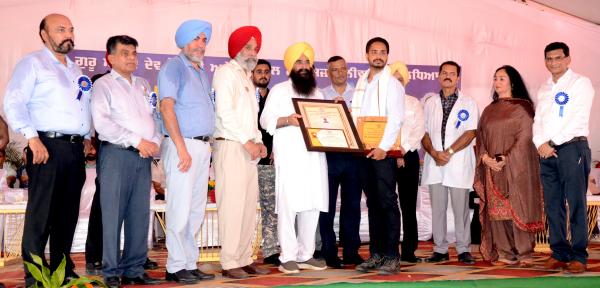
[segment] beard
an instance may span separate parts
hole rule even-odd
[[[57,53],[63,54],[67,54],[71,51],[72,51],[75,45],[74,46],[74,41],[70,39],[66,39],[64,40],[59,44],[58,44],[51,38],[50,37],[49,41],[53,51]]]
[[[297,71],[292,70],[289,76],[292,82],[294,91],[299,94],[304,96],[308,96],[312,95],[316,88],[316,81],[314,73],[314,68],[309,69],[301,69]]]
[[[239,53],[238,54],[235,58],[235,59],[245,70],[250,71],[254,70],[255,66],[256,67],[258,60],[256,57],[250,57],[246,58]]]
[[[386,62],[381,59],[374,59],[370,64],[371,67],[376,68],[384,68],[386,64]]]
[[[253,79],[253,83],[256,87],[263,88],[267,88],[269,83],[269,80],[265,77],[263,77],[256,80]]]

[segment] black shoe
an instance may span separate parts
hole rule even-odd
[[[110,288],[119,288],[120,286],[120,280],[118,276],[112,276],[114,277],[109,277],[105,279],[105,285]]]
[[[325,259],[326,265],[332,268],[337,269],[341,269],[342,267],[342,260],[338,257],[337,256],[335,257],[327,258]]]
[[[356,254],[354,255],[348,256],[344,256],[342,261],[344,265],[359,265],[363,263],[365,261],[360,255]]]
[[[424,262],[431,263],[436,263],[449,260],[449,254],[447,253],[444,254],[436,252],[433,252],[432,256],[431,256],[428,258],[424,259]]]
[[[324,257],[324,256],[321,250],[315,250],[313,254],[313,258],[316,259],[323,259]]]
[[[413,255],[408,255],[406,256],[402,255],[401,257],[401,261],[409,263],[420,263],[421,261],[421,259],[416,257]]]
[[[98,261],[97,261],[93,263],[86,263],[86,274],[89,275],[101,275],[102,273],[102,262]]]
[[[263,259],[263,264],[271,264],[277,266],[281,265],[281,263],[279,259],[280,254],[278,253],[271,255]]]
[[[464,252],[460,254],[459,253],[458,258],[459,262],[462,263],[466,264],[471,265],[475,264],[475,260],[469,252]]]
[[[400,259],[397,257],[392,258],[390,257],[385,257],[383,263],[378,268],[378,274],[383,275],[392,275],[396,274],[400,272]]]
[[[145,264],[144,262],[143,268],[146,270],[152,270],[158,268],[158,266],[157,262],[152,260],[149,258],[147,258]]]
[[[361,264],[356,266],[355,270],[362,272],[368,272],[371,270],[379,268],[383,263],[384,259],[384,258],[376,254],[373,254],[373,255]]]
[[[69,283],[69,282],[73,280],[78,279],[80,278],[78,274],[77,275],[73,270],[65,272],[65,277],[63,283],[63,285],[65,285]]]
[[[168,281],[173,281],[184,284],[194,284],[198,281],[197,277],[192,274],[188,271],[184,269],[183,269],[173,273],[166,272],[166,277],[164,278]]]
[[[140,285],[151,285],[158,284],[162,283],[162,281],[158,279],[154,278],[151,278],[147,273],[143,273],[143,274],[137,277],[130,278],[125,276],[124,275],[121,279],[121,283],[124,285],[129,285],[133,284]]]
[[[206,273],[203,272],[198,269],[194,269],[196,270],[186,270],[191,274],[197,278],[197,280],[210,280],[215,278],[215,275]]]

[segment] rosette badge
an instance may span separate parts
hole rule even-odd
[[[559,105],[559,117],[563,117],[564,109],[569,100],[569,95],[564,92],[560,92],[555,95],[555,103]]]
[[[156,92],[155,93],[154,91],[149,94],[149,98],[148,99],[149,103],[153,109],[156,109],[157,107],[158,98]]]
[[[92,86],[92,82],[90,78],[86,75],[82,75],[78,78],[77,82],[79,90],[77,97],[77,100],[81,100],[81,98],[83,94],[83,92],[88,92],[91,90]]]
[[[458,129],[461,123],[467,120],[468,120],[469,116],[469,112],[467,110],[463,109],[459,111],[457,115],[458,120],[456,124],[455,128]]]

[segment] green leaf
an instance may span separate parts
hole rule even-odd
[[[44,266],[41,257],[38,256],[32,253],[30,253],[31,259],[32,257],[33,262],[39,266]]]
[[[51,281],[52,287],[60,287],[63,282],[65,277],[66,257],[63,255],[61,262],[57,268],[54,272],[51,278]]]
[[[25,261],[24,262],[24,263],[28,270],[34,278],[36,280],[42,282],[43,280],[42,272],[40,270],[35,264]]]

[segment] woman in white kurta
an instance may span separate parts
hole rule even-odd
[[[315,235],[320,211],[327,212],[328,202],[328,188],[327,165],[325,153],[321,152],[308,152],[300,128],[292,125],[277,128],[277,122],[280,117],[286,117],[295,113],[291,98],[318,99],[325,99],[318,89],[308,98],[302,96],[295,92],[292,86],[292,81],[288,81],[275,85],[271,90],[259,122],[273,137],[273,152],[275,156],[276,182],[276,209],[278,216],[278,235],[282,252],[279,260],[283,263],[290,261],[301,263],[311,259],[315,248]],[[298,216],[298,234],[294,228],[294,223]]]

